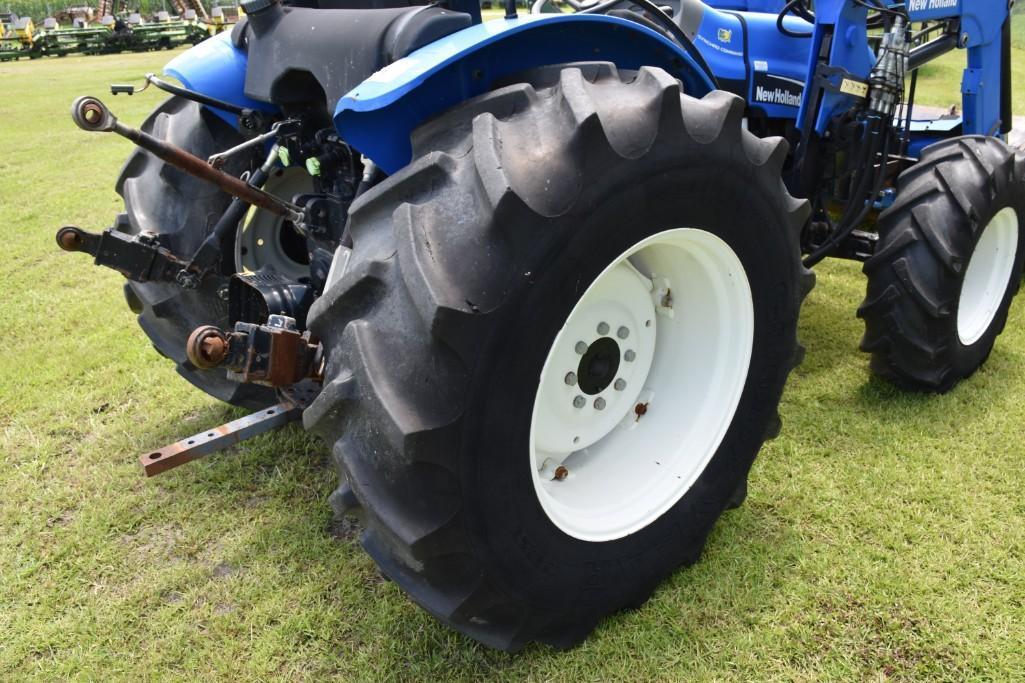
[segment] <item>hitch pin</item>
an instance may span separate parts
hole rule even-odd
[[[172,144],[154,137],[140,130],[129,127],[121,123],[99,99],[89,96],[81,96],[72,103],[72,118],[78,127],[90,132],[114,132],[153,154],[159,158],[189,174],[216,185],[225,192],[246,202],[285,218],[298,226],[304,223],[300,208],[268,193],[212,166],[204,160]]]

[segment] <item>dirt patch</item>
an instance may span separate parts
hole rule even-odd
[[[167,591],[161,595],[162,601],[166,604],[177,604],[181,603],[184,598],[183,592],[175,591]]]
[[[176,524],[153,526],[144,527],[133,533],[123,535],[120,541],[131,548],[132,554],[137,556],[140,560],[148,562],[154,558],[171,559],[179,560],[184,559],[177,551],[178,545],[184,538],[183,530]]]
[[[211,573],[214,578],[224,578],[232,575],[238,572],[238,570],[227,562],[220,562],[213,568]]]
[[[224,616],[235,612],[236,610],[235,605],[228,603],[219,603],[214,606],[213,610],[213,614],[219,616]]]
[[[340,541],[352,541],[357,539],[363,528],[361,524],[355,519],[348,515],[338,519],[334,519],[329,523],[327,531],[333,539]]]
[[[46,525],[48,528],[68,526],[74,518],[73,510],[64,510],[57,515],[48,519]]]

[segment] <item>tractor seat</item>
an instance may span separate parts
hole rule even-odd
[[[249,52],[244,94],[254,99],[280,104],[326,102],[329,112],[344,94],[378,70],[427,44],[471,25],[473,19],[470,14],[448,10],[435,6],[404,6],[375,9],[324,9],[294,6],[283,7],[275,2],[257,12],[252,13],[233,30],[232,41]],[[386,5],[396,0],[370,0]],[[336,0],[318,0],[327,4]]]

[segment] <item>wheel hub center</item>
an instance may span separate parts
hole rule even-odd
[[[615,379],[619,368],[621,353],[619,346],[611,337],[602,337],[591,344],[581,358],[578,367],[579,387],[586,395],[596,395],[605,390]]]

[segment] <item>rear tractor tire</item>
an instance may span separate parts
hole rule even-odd
[[[742,129],[743,101],[720,91],[698,100],[682,94],[680,83],[659,69],[643,68],[626,83],[609,64],[532,71],[527,83],[510,85],[465,103],[415,131],[412,164],[356,200],[350,212],[354,249],[310,314],[310,328],[324,341],[327,360],[323,392],[304,414],[305,425],[327,438],[342,481],[330,500],[339,514],[357,508],[366,525],[360,541],[385,574],[440,621],[490,646],[513,651],[532,641],[563,648],[579,643],[606,614],[642,604],[669,573],[698,559],[712,526],[728,505],[742,501],[749,469],[763,442],[779,430],[777,408],[787,375],[802,355],[795,336],[799,307],[814,278],[800,263],[798,236],[809,208],[789,195],[779,177],[787,149],[782,139],[761,140]]]
[[[971,375],[985,362],[1006,322],[1009,307],[1020,286],[1025,252],[1025,158],[996,138],[969,135],[926,147],[920,162],[899,176],[896,202],[880,216],[878,251],[863,266],[868,277],[866,298],[858,313],[866,324],[861,349],[872,354],[871,367],[876,374],[904,388],[943,393]]]

